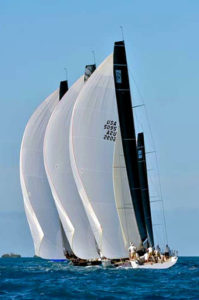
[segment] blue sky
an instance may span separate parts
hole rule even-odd
[[[199,161],[198,157],[199,147],[198,133],[199,123],[198,113],[199,109],[198,85],[199,79],[199,42],[198,38],[199,24],[199,4],[197,0],[188,1],[179,0],[157,1],[153,0],[133,1],[104,0],[98,1],[37,0],[31,1],[17,0],[0,1],[0,85],[1,89],[0,98],[1,109],[0,128],[0,254],[6,251],[17,251],[25,255],[33,255],[33,247],[29,230],[25,217],[19,179],[19,150],[24,128],[31,114],[44,98],[57,88],[59,81],[65,78],[64,67],[67,67],[70,86],[82,73],[85,65],[93,62],[92,50],[95,50],[97,65],[112,51],[114,41],[122,39],[119,25],[123,25],[128,57],[129,67],[144,98],[150,118],[158,157],[170,245],[179,249],[181,255],[198,255],[199,243],[197,239],[199,223],[198,219],[199,203],[198,199],[199,191]],[[132,94],[136,96],[136,91],[132,90]]]

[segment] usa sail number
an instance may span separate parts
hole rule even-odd
[[[104,126],[105,133],[104,138],[106,140],[112,141],[114,142],[116,138],[117,130],[117,122],[112,120],[107,120],[107,121]]]

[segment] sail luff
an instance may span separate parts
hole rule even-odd
[[[147,237],[147,233],[145,223],[144,214],[141,197],[141,193],[139,179],[138,167],[137,154],[136,139],[132,106],[128,73],[127,63],[125,50],[125,46],[123,41],[119,42],[116,42],[114,46],[114,78],[116,94],[118,111],[121,134],[125,160],[128,178],[131,194],[133,204],[137,222],[141,238],[144,243]]]
[[[142,198],[142,200],[144,211],[145,222],[147,230],[148,235],[148,239],[150,246],[154,247],[154,239],[153,234],[152,221],[150,203],[149,191],[148,180],[146,162],[145,147],[144,138],[144,134],[139,132],[138,137],[137,146],[138,160],[138,164],[140,183]]]

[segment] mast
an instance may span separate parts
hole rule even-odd
[[[69,81],[65,80],[60,82],[59,95],[59,100],[61,100],[64,95],[68,90],[68,82]]]
[[[147,230],[149,244],[153,247],[154,245],[154,241],[152,223],[151,213],[150,204],[149,190],[148,183],[147,171],[146,162],[145,147],[144,138],[144,134],[139,132],[138,137],[137,146],[138,160],[138,164],[139,174],[140,184],[142,199],[142,203],[143,205],[145,222]]]
[[[142,203],[142,197],[140,187],[137,154],[136,139],[134,122],[131,99],[127,64],[124,41],[120,41],[115,43],[114,48],[113,68],[115,87],[116,97],[118,112],[121,135],[125,161],[126,165],[127,174],[131,195],[133,205],[137,222],[138,227],[142,242],[144,242],[147,238],[147,233],[145,224],[144,211]]]

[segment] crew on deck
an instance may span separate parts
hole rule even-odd
[[[136,260],[137,262],[141,264],[149,262],[159,263],[158,262],[164,263],[163,262],[170,258],[171,254],[171,253],[170,249],[168,245],[166,245],[164,254],[162,254],[159,245],[157,245],[155,249],[151,246],[147,249],[145,247],[145,250],[142,256],[139,255],[139,249],[138,251],[136,247],[131,241],[130,246],[128,249],[129,251],[129,259],[132,260]]]
[[[159,246],[160,245],[157,245],[155,250],[154,251],[155,260],[157,263],[159,258],[161,260],[162,259],[161,254],[161,250]]]
[[[153,253],[154,255],[153,251],[153,247],[150,246],[148,249],[149,259],[151,258],[152,260],[153,257]]]
[[[167,260],[170,256],[170,254],[171,252],[169,247],[167,243],[166,245],[164,255]]]
[[[128,248],[129,254],[129,258],[131,259],[135,259],[136,257],[137,248],[131,241],[130,243],[130,247]]]

